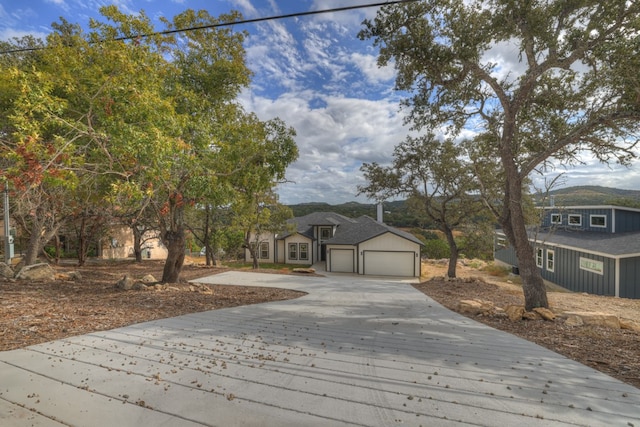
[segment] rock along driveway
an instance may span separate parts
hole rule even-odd
[[[300,299],[198,313],[65,339],[0,354],[0,426],[410,426],[552,426],[559,425],[604,426],[640,426],[640,390],[524,340],[493,329],[448,311],[401,280],[345,275],[305,277],[252,273],[228,272],[197,281],[205,283],[282,287],[309,292]]]

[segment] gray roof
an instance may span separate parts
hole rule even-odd
[[[586,231],[553,230],[551,231],[539,231],[536,236],[535,232],[530,232],[530,236],[531,240],[588,252],[618,257],[640,256],[640,233],[636,232],[624,233],[610,233]]]
[[[388,232],[416,243],[423,245],[421,241],[411,234],[377,221],[367,216],[362,216],[356,219],[349,218],[343,215],[332,212],[316,212],[300,217],[293,218],[287,221],[290,224],[294,224],[296,228],[296,232],[309,238],[314,240],[313,229],[314,226],[337,226],[334,237],[324,243],[333,244],[355,245]],[[283,239],[293,234],[288,231],[278,235],[277,239]]]
[[[296,217],[287,221],[290,224],[294,224],[296,229],[297,233],[313,239],[313,226],[333,226],[355,222],[354,220],[343,215],[331,212],[316,212],[300,217]],[[289,231],[277,237],[284,238],[292,234]]]
[[[339,226],[333,238],[324,243],[335,244],[354,245],[371,239],[388,232],[416,243],[423,245],[421,241],[411,234],[377,221],[367,216],[362,216],[348,223],[344,223]]]

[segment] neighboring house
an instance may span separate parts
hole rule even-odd
[[[530,241],[533,246],[537,265],[540,269],[544,279],[575,292],[640,299],[640,209],[612,206],[575,206],[571,207],[545,207],[541,227],[530,230]],[[497,231],[495,241],[494,258],[498,261],[511,266],[516,270],[518,265],[514,249],[508,245],[504,233]]]
[[[289,220],[295,231],[265,235],[259,239],[257,253],[259,262],[309,265],[324,261],[326,271],[376,275],[420,277],[421,248],[422,242],[412,235],[365,216],[354,219],[331,212],[319,212]],[[247,262],[251,259],[248,249],[245,254]]]
[[[107,238],[102,238],[98,240],[92,240],[90,247],[90,253],[100,259],[125,259],[134,257],[134,238],[132,230],[128,226],[122,225],[111,225]],[[167,258],[168,251],[161,241],[158,232],[150,231],[144,237],[144,242],[142,246],[142,252],[143,258],[148,259],[163,260]],[[66,234],[62,231],[60,235],[61,246],[64,251],[68,253],[76,250],[75,244],[76,242],[71,233]],[[4,221],[0,219],[0,240],[3,240],[0,244],[0,252],[4,253]],[[15,237],[15,228],[10,231]],[[15,252],[12,256],[18,257],[19,253]]]
[[[132,230],[128,226],[122,225],[113,225],[110,230],[108,239],[101,239],[98,245],[98,258],[107,259],[121,259],[134,257],[134,238]],[[148,259],[163,260],[167,258],[168,251],[162,243],[158,233],[150,231],[144,237],[145,241],[142,246],[142,255],[144,259]]]

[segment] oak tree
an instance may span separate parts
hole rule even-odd
[[[430,132],[420,137],[409,137],[394,149],[392,166],[384,167],[376,163],[364,164],[361,168],[368,183],[358,187],[359,192],[380,201],[393,197],[402,196],[408,197],[407,205],[419,217],[425,218],[444,234],[449,247],[449,261],[447,275],[450,279],[456,277],[456,269],[459,256],[464,247],[460,247],[454,233],[465,228],[470,240],[474,229],[480,228],[481,214],[485,207],[479,196],[479,191],[472,168],[462,157],[464,153],[463,147],[451,140],[440,140]]]
[[[497,219],[516,252],[527,309],[549,306],[541,274],[536,266],[522,206],[529,176],[555,161],[566,165],[580,161],[585,149],[602,162],[616,161],[626,165],[635,155],[640,113],[640,3],[626,0],[578,1],[554,0],[513,1],[508,0],[424,0],[405,4],[382,7],[374,20],[366,20],[359,37],[373,39],[380,48],[379,65],[393,63],[397,70],[396,88],[410,93],[404,104],[410,108],[410,119],[415,129],[447,125],[452,137],[467,132],[478,134],[484,156],[500,160],[502,195],[499,203],[489,199]]]

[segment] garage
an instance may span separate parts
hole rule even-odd
[[[355,272],[354,265],[354,249],[330,249],[329,252],[329,271],[334,272],[340,272],[351,273]]]
[[[387,251],[364,251],[363,257],[364,271],[364,275],[404,276],[414,276],[416,255],[415,252]]]

